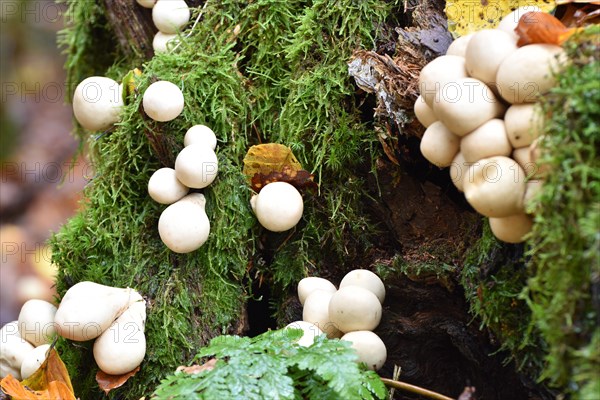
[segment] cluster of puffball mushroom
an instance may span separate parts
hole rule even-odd
[[[203,189],[210,185],[216,177],[218,172],[218,161],[215,151],[217,140],[213,131],[205,125],[194,125],[186,133],[184,139],[184,147],[178,155],[176,159],[174,168],[161,168],[154,172],[148,183],[148,192],[151,198],[161,204],[169,205],[161,214],[158,224],[159,235],[164,244],[171,250],[177,253],[189,253],[201,247],[207,241],[210,231],[210,223],[205,210],[206,199],[202,193],[194,193],[188,194],[190,188]]]
[[[420,95],[413,108],[418,120],[427,128],[420,144],[421,152],[427,160],[439,167],[450,167],[450,175],[455,186],[464,193],[469,204],[479,213],[489,218],[491,230],[498,239],[510,243],[521,243],[532,226],[532,219],[524,207],[541,187],[543,171],[538,168],[539,150],[537,145],[542,129],[539,105],[535,103],[537,96],[546,92],[554,85],[553,75],[560,67],[564,53],[561,47],[549,44],[532,44],[517,47],[518,36],[514,31],[520,18],[535,18],[535,13],[526,13],[527,8],[520,8],[503,18],[497,28],[482,30],[456,39],[450,46],[446,54],[433,60],[422,69],[419,80]]]
[[[138,292],[130,288],[123,289],[106,286],[90,282],[80,282],[69,289],[62,299],[58,309],[50,303],[40,300],[30,300],[23,305],[18,320],[5,325],[1,330],[0,365],[0,378],[10,374],[18,379],[25,379],[32,375],[45,361],[50,345],[56,334],[74,341],[86,341],[94,339],[93,354],[99,369],[110,375],[121,375],[131,371],[141,364],[146,352],[146,342],[144,333],[146,316],[146,303]]]
[[[329,281],[323,278],[315,277],[308,277],[301,280],[298,285],[298,296],[303,308],[303,320],[290,323],[286,328],[295,328],[303,330],[303,335],[298,342],[302,346],[309,346],[313,344],[315,337],[325,333],[328,338],[338,338],[351,342],[358,356],[358,362],[364,362],[371,370],[379,370],[384,364],[387,357],[387,351],[385,345],[378,335],[372,332],[379,324],[382,314],[382,304],[385,298],[385,286],[379,277],[371,271],[363,269],[356,269],[346,274],[340,283],[339,290]]]
[[[171,47],[177,43],[177,32],[181,30],[189,22],[191,14],[188,6],[184,0],[136,0],[139,5],[143,7],[152,9],[152,19],[158,31],[154,37],[152,45],[155,53],[167,52],[170,51]]]

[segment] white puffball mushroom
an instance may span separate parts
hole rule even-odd
[[[78,122],[86,129],[92,131],[104,130],[110,127],[120,119],[120,114],[124,105],[121,87],[119,83],[107,77],[93,76],[85,79],[76,87],[73,98],[73,113]]]
[[[298,296],[301,304],[304,305],[306,298],[314,291],[318,289],[333,293],[337,291],[337,288],[328,280],[323,278],[317,277],[306,277],[299,281],[297,288]]]
[[[521,148],[515,149],[512,154],[512,158],[519,164],[524,171],[526,177],[534,176],[538,172],[538,167],[536,163],[532,159],[532,151],[529,145]]]
[[[539,12],[541,11],[540,7],[533,5],[528,5],[519,7],[513,11],[502,18],[496,29],[509,33],[512,37],[515,42],[518,40],[518,36],[515,31],[521,17],[525,14],[529,12]],[[531,17],[532,15],[528,16]]]
[[[184,137],[184,146],[186,147],[192,144],[197,144],[199,143],[211,148],[213,150],[215,150],[217,143],[217,139],[215,134],[212,129],[204,125],[195,125],[188,129]]]
[[[520,243],[524,241],[524,236],[531,231],[533,224],[532,218],[524,213],[520,213],[512,216],[497,218],[489,218],[489,222],[491,230],[495,237],[500,240],[507,243]]]
[[[352,343],[352,347],[356,352],[358,356],[358,361],[366,364],[369,369],[376,371],[380,369],[384,365],[387,358],[387,350],[385,345],[378,335],[370,331],[354,331],[345,334],[341,339]]]
[[[141,6],[145,8],[153,8],[158,0],[136,0],[137,3]]]
[[[189,22],[191,14],[188,6],[184,0],[159,0],[154,6],[152,12],[152,18],[154,23],[158,30],[164,33],[171,34],[176,33],[184,27]]]
[[[173,46],[177,44],[177,34],[169,34],[158,31],[155,35],[152,42],[154,53],[166,53],[170,51]]]
[[[295,187],[288,183],[284,182],[272,182],[263,187],[259,194],[251,198],[251,206],[259,222],[265,229],[275,232],[281,232],[286,231],[294,227],[301,219],[303,212],[303,200],[301,195]]]
[[[495,156],[510,156],[512,151],[512,147],[508,139],[503,119],[491,119],[461,139],[460,150],[466,162],[471,163],[484,158]]]
[[[467,172],[472,163],[468,163],[464,158],[461,152],[458,152],[451,164],[449,170],[451,179],[456,188],[461,192],[465,191],[464,190],[463,185],[464,180],[468,173]]]
[[[517,49],[516,43],[511,35],[503,31],[495,29],[485,29],[475,33],[471,39],[466,50],[465,61],[465,65],[469,76],[473,77],[493,86],[498,69],[503,60]]]
[[[432,123],[437,121],[437,117],[433,111],[433,110],[425,101],[420,94],[414,104],[414,112],[416,117],[421,124],[425,127],[429,127]]]
[[[56,327],[54,321],[57,308],[52,304],[43,300],[33,299],[27,301],[21,308],[18,319],[20,336],[29,342],[35,347],[51,342],[56,333]]]
[[[380,301],[374,293],[361,287],[355,286],[345,286],[334,293],[329,303],[329,318],[338,329],[346,333],[351,331],[372,330],[378,326],[382,315],[382,307]]]
[[[385,286],[379,276],[371,271],[364,269],[358,269],[350,271],[346,274],[340,283],[340,288],[348,286],[357,286],[368,290],[374,293],[383,305],[385,298]]]
[[[205,209],[206,200],[203,194],[197,193],[192,193],[167,207],[161,214],[158,224],[158,229],[160,237],[164,244],[171,250],[177,253],[188,253],[194,251],[202,246],[208,238],[210,231],[210,222],[206,214]]]
[[[419,88],[420,94],[428,105],[435,110],[433,106],[435,102],[439,101],[440,94],[444,89],[446,85],[455,81],[458,79],[467,77],[464,57],[448,55],[438,57],[430,62],[421,70],[419,78]]]
[[[201,143],[196,143],[185,147],[181,150],[176,159],[175,164],[176,178],[183,184],[191,188],[201,189],[210,185],[215,179],[218,173],[218,159],[213,149]]]
[[[523,212],[523,198],[525,190],[525,175],[523,170],[514,159],[502,156],[497,156],[479,160],[470,167],[463,183],[465,196],[470,205],[479,213],[488,217],[505,217]]]
[[[504,59],[497,71],[496,81],[497,89],[503,99],[510,103],[529,103],[537,101],[537,95],[545,93],[556,84],[553,73],[559,70],[565,56],[565,52],[560,46],[548,44],[531,44],[519,48]]]
[[[313,344],[316,337],[324,333],[320,328],[313,324],[305,321],[294,321],[286,326],[284,329],[290,328],[299,329],[303,330],[303,334],[298,341],[298,345],[305,347],[309,347]]]
[[[28,353],[35,347],[20,336],[18,326],[18,321],[13,321],[3,326],[0,330],[0,379],[10,375],[21,381],[21,367],[23,360]]]
[[[459,151],[461,139],[450,131],[442,122],[436,121],[427,128],[421,140],[420,146],[420,150],[423,156],[431,163],[439,167],[446,167],[451,165],[452,161],[458,152]]]
[[[449,83],[438,93],[439,100],[434,103],[433,110],[441,122],[454,134],[462,137],[471,132],[486,122],[493,118],[501,117],[504,113],[505,107],[496,97],[492,90],[483,81],[473,78],[462,78]]]
[[[143,108],[146,114],[155,121],[163,122],[170,121],[178,117],[184,109],[184,97],[182,92],[178,86],[168,81],[158,81],[151,84],[146,90],[143,95]]]
[[[161,168],[154,172],[148,183],[148,193],[153,200],[161,204],[171,204],[183,198],[188,192],[189,188],[183,184],[177,179],[175,169],[164,167],[166,168]]]
[[[467,47],[474,34],[475,33],[472,33],[459,37],[453,41],[450,45],[447,50],[446,55],[454,55],[456,56],[465,57]]]
[[[35,373],[46,359],[47,353],[50,348],[50,344],[44,344],[39,346],[28,352],[25,356],[21,365],[21,379],[26,379]]]
[[[508,138],[514,148],[518,148],[528,146],[538,137],[543,133],[543,120],[539,103],[529,103],[527,104],[512,104],[507,110],[504,117],[505,124]]]
[[[338,338],[343,335],[336,325],[332,321],[329,314],[329,304],[334,293],[324,290],[318,289],[315,290],[306,298],[303,309],[303,315],[302,319],[315,325],[325,332],[329,338]]]

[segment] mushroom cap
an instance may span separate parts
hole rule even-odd
[[[532,160],[532,150],[530,146],[526,146],[514,150],[512,154],[512,158],[518,163],[525,172],[525,176],[528,177],[535,175],[538,169],[538,165]]]
[[[380,301],[374,293],[361,287],[355,286],[345,286],[334,293],[329,303],[329,316],[331,320],[338,329],[346,333],[351,331],[372,330],[376,328],[381,320],[382,308]]]
[[[460,143],[460,150],[466,162],[471,163],[486,158],[494,156],[509,156],[513,150],[507,136],[504,121],[501,119],[491,119],[467,135],[463,137]]]
[[[302,329],[303,333],[302,337],[298,340],[297,344],[304,347],[308,347],[313,344],[316,337],[322,335],[323,331],[313,324],[305,321],[294,321],[286,326],[284,329],[291,328],[298,329]]]
[[[463,183],[465,178],[468,174],[467,172],[472,163],[468,163],[464,158],[461,152],[458,152],[451,164],[449,169],[450,177],[452,181],[455,186],[460,192],[464,192]]]
[[[185,196],[188,192],[189,188],[183,184],[177,179],[175,169],[164,167],[166,168],[161,168],[154,172],[148,183],[148,193],[153,200],[161,204],[172,204]]]
[[[524,198],[523,202],[527,213],[535,213],[536,209],[539,205],[536,199],[539,194],[542,190],[544,181],[541,179],[532,179],[528,181],[527,180]]]
[[[188,129],[184,137],[184,146],[188,146],[192,144],[200,143],[215,150],[217,143],[217,139],[215,133],[208,127],[204,125],[195,125]]]
[[[43,300],[33,299],[25,302],[20,311],[18,319],[20,336],[36,347],[45,344],[50,343],[56,333],[56,327],[54,321],[57,308],[52,304]]]
[[[137,3],[141,6],[145,8],[153,8],[158,0],[136,0]]]
[[[164,53],[169,52],[172,47],[177,43],[177,39],[178,35],[176,34],[168,34],[158,31],[155,35],[152,42],[153,48],[155,53]]]
[[[195,188],[200,189],[209,186],[215,179],[218,173],[218,159],[213,149],[201,143],[196,143],[183,148],[176,159],[175,164],[176,177],[181,183],[191,188]]]
[[[281,232],[286,231],[294,227],[301,219],[303,212],[303,200],[301,195],[295,187],[288,183],[284,182],[273,182],[264,186],[252,202],[254,212],[259,222],[265,229],[275,232]]]
[[[21,365],[21,379],[26,379],[35,373],[46,359],[46,354],[50,348],[50,344],[44,344],[39,346],[28,352],[25,356]]]
[[[306,299],[313,291],[318,289],[326,291],[333,293],[337,291],[336,287],[328,280],[323,278],[317,277],[306,277],[299,281],[297,289],[299,299],[301,304],[304,305]]]
[[[447,55],[438,57],[430,62],[421,70],[419,78],[419,87],[420,93],[429,107],[433,107],[434,103],[439,100],[439,91],[444,89],[447,84],[455,81],[458,79],[467,77],[464,57],[452,55]]]
[[[559,46],[548,44],[532,44],[519,48],[504,59],[497,71],[496,79],[497,89],[503,99],[510,103],[529,103],[537,101],[537,95],[546,93],[555,84],[555,79],[552,73],[558,70],[565,56],[564,50]]]
[[[184,107],[184,96],[178,86],[168,81],[158,81],[151,84],[146,90],[143,95],[143,108],[146,114],[155,121],[164,122],[173,120],[180,115]]]
[[[119,83],[107,77],[93,76],[85,79],[76,87],[73,98],[73,109],[74,115],[78,122],[86,129],[92,131],[104,130],[110,127],[115,123],[119,121],[120,115],[124,104],[122,95],[122,91]]]
[[[337,338],[341,337],[341,333],[337,327],[332,321],[329,315],[329,304],[334,293],[325,290],[315,289],[306,299],[304,305],[302,319],[315,325],[325,332],[329,338]]]
[[[446,84],[444,88],[438,93],[439,100],[434,103],[433,110],[443,124],[453,133],[459,136],[463,136],[474,130],[489,120],[503,115],[505,107],[496,97],[492,90],[483,82],[474,78],[462,78]]]
[[[355,269],[346,274],[340,283],[340,288],[348,286],[357,286],[368,290],[374,293],[383,305],[385,298],[385,287],[383,281],[374,272],[364,269]]]
[[[387,358],[387,350],[385,345],[378,335],[370,331],[363,330],[346,333],[341,339],[352,343],[352,348],[354,348],[358,356],[358,362],[362,362],[366,364],[368,368],[375,371],[380,369],[384,365]]]
[[[18,328],[18,321],[13,321],[3,326],[0,332],[0,378],[5,378],[9,373],[17,379],[21,380],[21,367],[23,360],[29,351],[33,350],[35,347],[20,336]]]
[[[470,41],[474,34],[475,33],[469,33],[469,34],[461,36],[457,38],[451,43],[446,52],[446,55],[453,55],[463,57],[465,57],[467,47]]]
[[[518,40],[518,36],[515,31],[521,17],[528,12],[541,11],[541,8],[535,5],[528,5],[519,7],[513,11],[502,18],[496,29],[503,31],[510,34],[516,42]]]
[[[503,60],[518,49],[513,36],[503,31],[495,29],[486,29],[476,32],[469,42],[466,52],[465,59],[465,65],[469,76],[473,77],[493,86],[498,69]]]
[[[533,141],[542,134],[543,128],[543,118],[541,114],[540,103],[529,103],[527,104],[512,104],[507,110],[504,117],[505,124],[508,138],[514,148],[518,148],[530,145]]]
[[[489,218],[489,222],[491,230],[495,237],[503,242],[512,243],[520,243],[524,241],[524,236],[531,231],[533,224],[532,218],[524,213],[520,213],[515,215],[499,218]]]
[[[158,229],[160,237],[164,244],[171,250],[177,253],[189,253],[201,247],[207,241],[210,231],[210,223],[205,211],[205,198],[203,194],[197,193],[193,193],[184,197],[180,200],[168,206],[161,214],[158,224]]]
[[[446,167],[451,165],[452,161],[458,152],[460,147],[460,138],[454,134],[440,121],[436,121],[427,128],[421,140],[420,149],[423,156],[431,163],[439,167]]]
[[[184,27],[189,22],[191,14],[188,6],[184,0],[170,0],[166,1],[157,1],[152,11],[152,18],[154,23],[158,30],[164,33],[171,34],[176,33]]]
[[[463,183],[465,196],[470,205],[481,214],[488,217],[505,217],[523,212],[523,197],[525,190],[525,177],[523,169],[513,159],[502,156],[496,156],[476,161],[469,169]]]
[[[420,94],[414,104],[414,112],[416,117],[423,126],[427,128],[434,122],[437,121],[437,117],[433,111],[433,110],[425,101]]]

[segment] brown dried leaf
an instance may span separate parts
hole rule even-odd
[[[133,370],[127,373],[120,375],[111,375],[99,370],[96,375],[96,380],[99,386],[107,395],[112,390],[118,388],[122,386],[132,377],[140,370],[140,365]]]
[[[179,366],[176,371],[183,371],[184,373],[191,374],[198,374],[204,371],[208,371],[214,369],[216,365],[217,361],[218,360],[213,358],[201,365],[193,365],[188,367],[186,366]]]
[[[258,173],[253,176],[251,180],[251,187],[257,193],[266,185],[273,182],[285,182],[290,184],[299,190],[310,189],[315,190],[319,187],[314,181],[314,175],[304,170],[294,170],[286,165],[281,172],[272,172],[266,175]]]
[[[527,12],[521,17],[515,31],[519,37],[517,44],[519,47],[531,44],[549,44],[560,45],[566,41],[578,29],[574,28],[567,28],[562,22],[552,15],[542,12]]]
[[[250,181],[255,174],[268,175],[273,172],[282,172],[284,167],[288,167],[292,170],[301,170],[302,167],[294,155],[289,147],[280,144],[271,143],[252,146],[248,151],[243,161],[244,165],[243,172]]]

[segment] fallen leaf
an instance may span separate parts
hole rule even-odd
[[[122,386],[132,377],[140,370],[140,365],[133,370],[127,373],[120,375],[111,375],[99,370],[96,375],[96,380],[99,386],[107,395],[112,390],[118,388]]]
[[[202,372],[211,370],[215,368],[217,361],[217,360],[213,358],[201,365],[193,365],[188,367],[186,366],[179,366],[176,371],[181,371],[188,374],[194,375]]]
[[[286,165],[281,172],[272,172],[268,175],[264,175],[260,173],[255,174],[251,180],[251,187],[257,193],[266,185],[273,182],[285,182],[293,185],[296,189],[301,190],[307,189],[316,190],[318,187],[314,180],[314,175],[304,170],[293,170]]]
[[[519,38],[517,43],[518,47],[530,44],[549,44],[560,45],[566,41],[571,35],[577,31],[577,28],[567,28],[562,22],[552,15],[541,12],[527,12],[521,17],[515,30]]]
[[[303,168],[297,160],[290,148],[280,144],[270,143],[252,146],[248,151],[243,161],[244,165],[243,173],[250,179],[257,173],[268,175],[273,172],[282,172],[284,167],[288,166],[293,170],[299,170]]]

